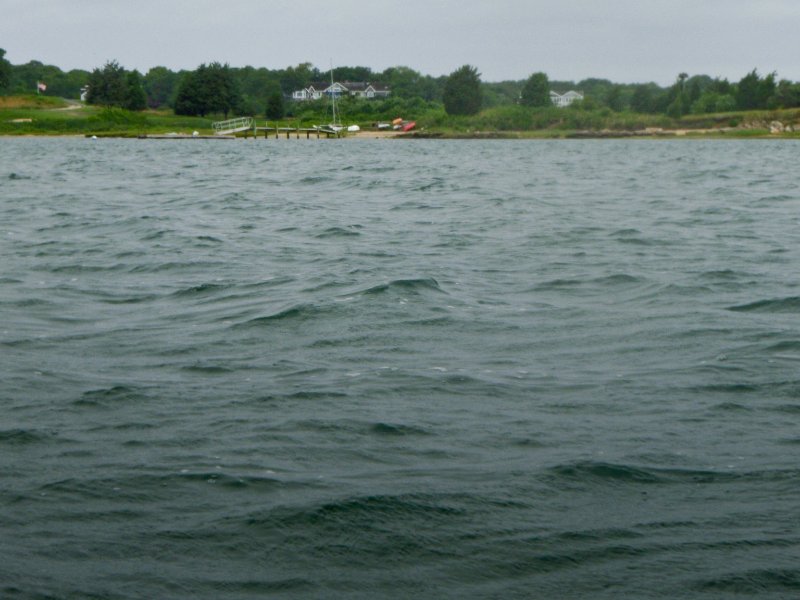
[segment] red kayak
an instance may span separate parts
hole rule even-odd
[[[402,127],[402,132],[406,132],[410,131],[416,127],[416,122],[413,121],[406,124]]]

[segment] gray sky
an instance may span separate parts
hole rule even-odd
[[[114,58],[125,68],[145,71],[159,64],[173,69],[193,69],[203,62],[219,61],[237,67],[248,65],[276,69],[308,61],[324,70],[333,65],[368,66],[377,71],[403,64],[429,75],[446,75],[465,63],[477,66],[484,80],[524,79],[534,71],[545,71],[551,79],[576,81],[588,77],[607,78],[617,82],[653,81],[669,85],[681,71],[739,79],[755,67],[763,74],[776,70],[779,77],[800,81],[800,0],[246,0],[0,0],[0,45],[14,65],[36,60],[65,69],[93,69]]]

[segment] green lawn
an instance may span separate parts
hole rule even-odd
[[[135,135],[149,133],[191,133],[196,130],[202,133],[211,133],[211,122],[217,118],[201,118],[176,116],[170,111],[145,111],[137,113],[116,109],[107,109],[51,99],[45,103],[35,97],[18,97],[0,98],[0,135],[83,135],[106,134]]]

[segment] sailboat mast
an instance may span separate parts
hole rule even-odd
[[[336,108],[336,92],[333,87],[334,83],[333,70],[332,62],[331,65],[330,73],[331,81],[331,90],[332,110],[333,116],[332,121],[334,126],[337,125]]]

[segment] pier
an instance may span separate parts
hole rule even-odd
[[[340,132],[325,128],[313,127],[315,128],[285,127],[278,127],[280,126],[270,127],[266,125],[263,127],[255,127],[253,130],[254,137],[258,137],[259,133],[263,133],[264,140],[270,137],[277,139],[283,135],[289,140],[293,135],[299,140],[304,133],[307,140],[314,136],[319,139],[323,136],[327,138],[336,138],[340,137]],[[245,131],[244,134],[245,139],[249,137],[249,132]]]
[[[265,140],[273,137],[277,139],[283,135],[289,140],[293,135],[298,139],[304,134],[307,140],[314,136],[319,139],[324,135],[327,138],[340,137],[340,132],[330,128],[322,127],[303,128],[299,127],[280,127],[278,123],[271,127],[267,121],[263,127],[258,126],[253,117],[239,117],[237,118],[211,123],[216,136],[234,136],[239,135],[248,139],[251,133],[256,140],[262,133]]]
[[[285,137],[287,139],[295,138],[300,140],[304,135],[307,140],[313,137],[320,138],[339,138],[343,136],[342,131],[338,131],[328,127],[282,127],[277,123],[271,127],[268,122],[264,122],[264,126],[258,126],[253,117],[239,117],[237,118],[212,123],[213,135],[206,135],[195,132],[191,134],[176,133],[160,134],[141,134],[135,137],[142,139],[177,140],[195,139],[210,140],[231,140],[239,138],[247,139],[252,136],[256,140],[260,135],[265,139]]]

